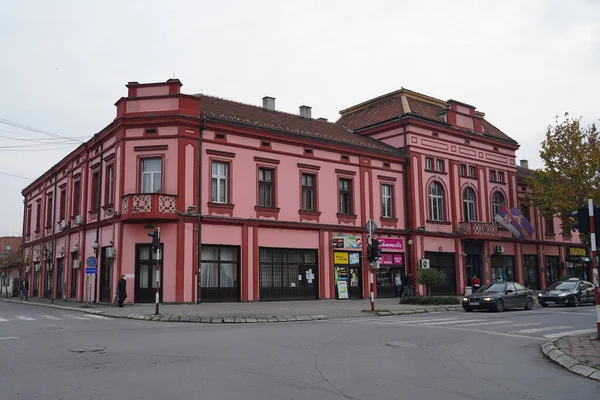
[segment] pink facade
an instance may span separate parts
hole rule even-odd
[[[378,296],[393,295],[392,279],[396,271],[415,274],[421,259],[430,259],[432,267],[445,270],[448,280],[439,293],[463,293],[473,274],[480,274],[484,281],[510,278],[523,282],[536,276],[536,286],[545,287],[548,265],[560,275],[568,273],[569,246],[578,249],[577,237],[561,237],[557,225],[552,237],[533,209],[530,220],[539,232],[524,242],[515,242],[507,231],[498,230],[493,218],[497,195],[510,207],[518,205],[526,187],[515,164],[516,142],[501,133],[470,106],[453,101],[445,102],[405,90],[344,110],[337,124],[311,118],[309,109],[301,109],[302,116],[275,111],[264,98],[263,108],[203,95],[190,96],[180,93],[181,82],[173,78],[165,83],[146,84],[128,83],[128,95],[116,102],[118,118],[25,189],[24,252],[31,257],[31,295],[109,302],[121,273],[127,277],[128,302],[154,302],[157,266],[161,269],[159,287],[163,302],[250,301],[286,299],[323,299],[339,297],[338,282],[346,281],[350,297],[363,298],[368,292],[367,234],[364,227],[371,217],[378,226],[374,236],[382,240],[382,268],[377,272]],[[148,232],[160,227],[162,255],[157,264]],[[98,258],[98,276],[84,273],[88,258]],[[473,194],[471,209],[465,208],[464,190]],[[391,109],[387,101],[399,98],[391,103],[404,109]],[[386,112],[370,114],[382,106]]]

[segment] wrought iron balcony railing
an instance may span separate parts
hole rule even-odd
[[[471,221],[469,222],[460,222],[458,226],[458,233],[461,237],[466,238],[498,238],[498,226],[496,222],[485,222]]]

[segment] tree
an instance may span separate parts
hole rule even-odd
[[[555,119],[555,125],[547,128],[546,137],[542,144],[540,156],[544,163],[544,168],[535,170],[532,176],[525,179],[533,193],[525,198],[527,204],[535,206],[545,218],[556,216],[561,220],[562,231],[565,236],[571,234],[573,221],[571,216],[573,211],[586,204],[588,198],[593,198],[597,203],[600,199],[600,135],[594,124],[585,127],[581,127],[581,119],[573,119],[565,112],[564,120],[560,121],[558,115]]]
[[[431,268],[426,269],[419,269],[417,273],[417,281],[418,283],[426,286],[427,294],[429,296],[431,287],[439,286],[441,284],[445,282],[445,274],[437,269]]]

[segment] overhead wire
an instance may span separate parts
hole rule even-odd
[[[0,117],[0,123],[33,132],[55,138],[67,139],[68,140],[79,143],[85,143],[82,141],[77,139],[71,138],[53,133],[32,127],[16,122],[6,119]]]
[[[18,175],[12,174],[1,172],[0,171],[0,175],[4,175],[14,177],[28,180],[33,181],[34,181],[34,179]]]

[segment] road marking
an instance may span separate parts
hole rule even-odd
[[[403,323],[410,324],[418,323],[439,322],[444,322],[449,321],[458,322],[461,320],[458,318],[436,318],[434,319],[420,319],[400,320],[399,320],[393,323],[398,324],[405,324]]]
[[[468,322],[477,322],[486,321],[483,319],[472,319],[468,320],[458,320],[452,321],[432,322],[420,324],[418,325],[425,326],[446,325],[449,324],[460,324]]]
[[[521,323],[519,324],[514,324],[510,327],[519,327],[536,326],[541,325],[541,323]]]
[[[462,327],[477,326],[498,325],[496,324],[506,324],[511,322],[513,321],[504,320],[506,321],[497,321],[489,322],[477,323],[473,323],[462,325],[461,324]]]
[[[545,338],[556,338],[564,336],[574,336],[591,333],[594,333],[598,330],[594,329],[587,329],[583,330],[579,330],[562,332],[544,335]]]
[[[555,313],[567,314],[578,315],[582,315],[589,316],[591,312],[592,313],[595,313],[595,310],[591,310],[587,313],[583,312],[557,312]]]
[[[105,319],[103,320],[111,319],[111,318],[103,316],[91,314],[86,314],[87,317],[90,317],[98,319]]]
[[[513,331],[508,333],[515,333],[519,334],[536,333],[546,331],[562,329],[572,328],[572,326],[560,325],[558,326],[553,326],[538,328],[528,329],[517,331]]]
[[[4,322],[9,321],[9,320],[2,318],[0,318],[0,322]]]
[[[47,319],[56,320],[57,320],[61,319],[50,315],[40,315],[40,316],[45,318]]]
[[[33,321],[37,319],[25,316],[16,316],[17,319],[27,321]]]
[[[75,315],[63,315],[63,316],[78,320],[86,320],[89,318],[77,316]]]
[[[6,340],[19,339],[19,337],[9,336],[7,337],[0,337],[0,340]]]

